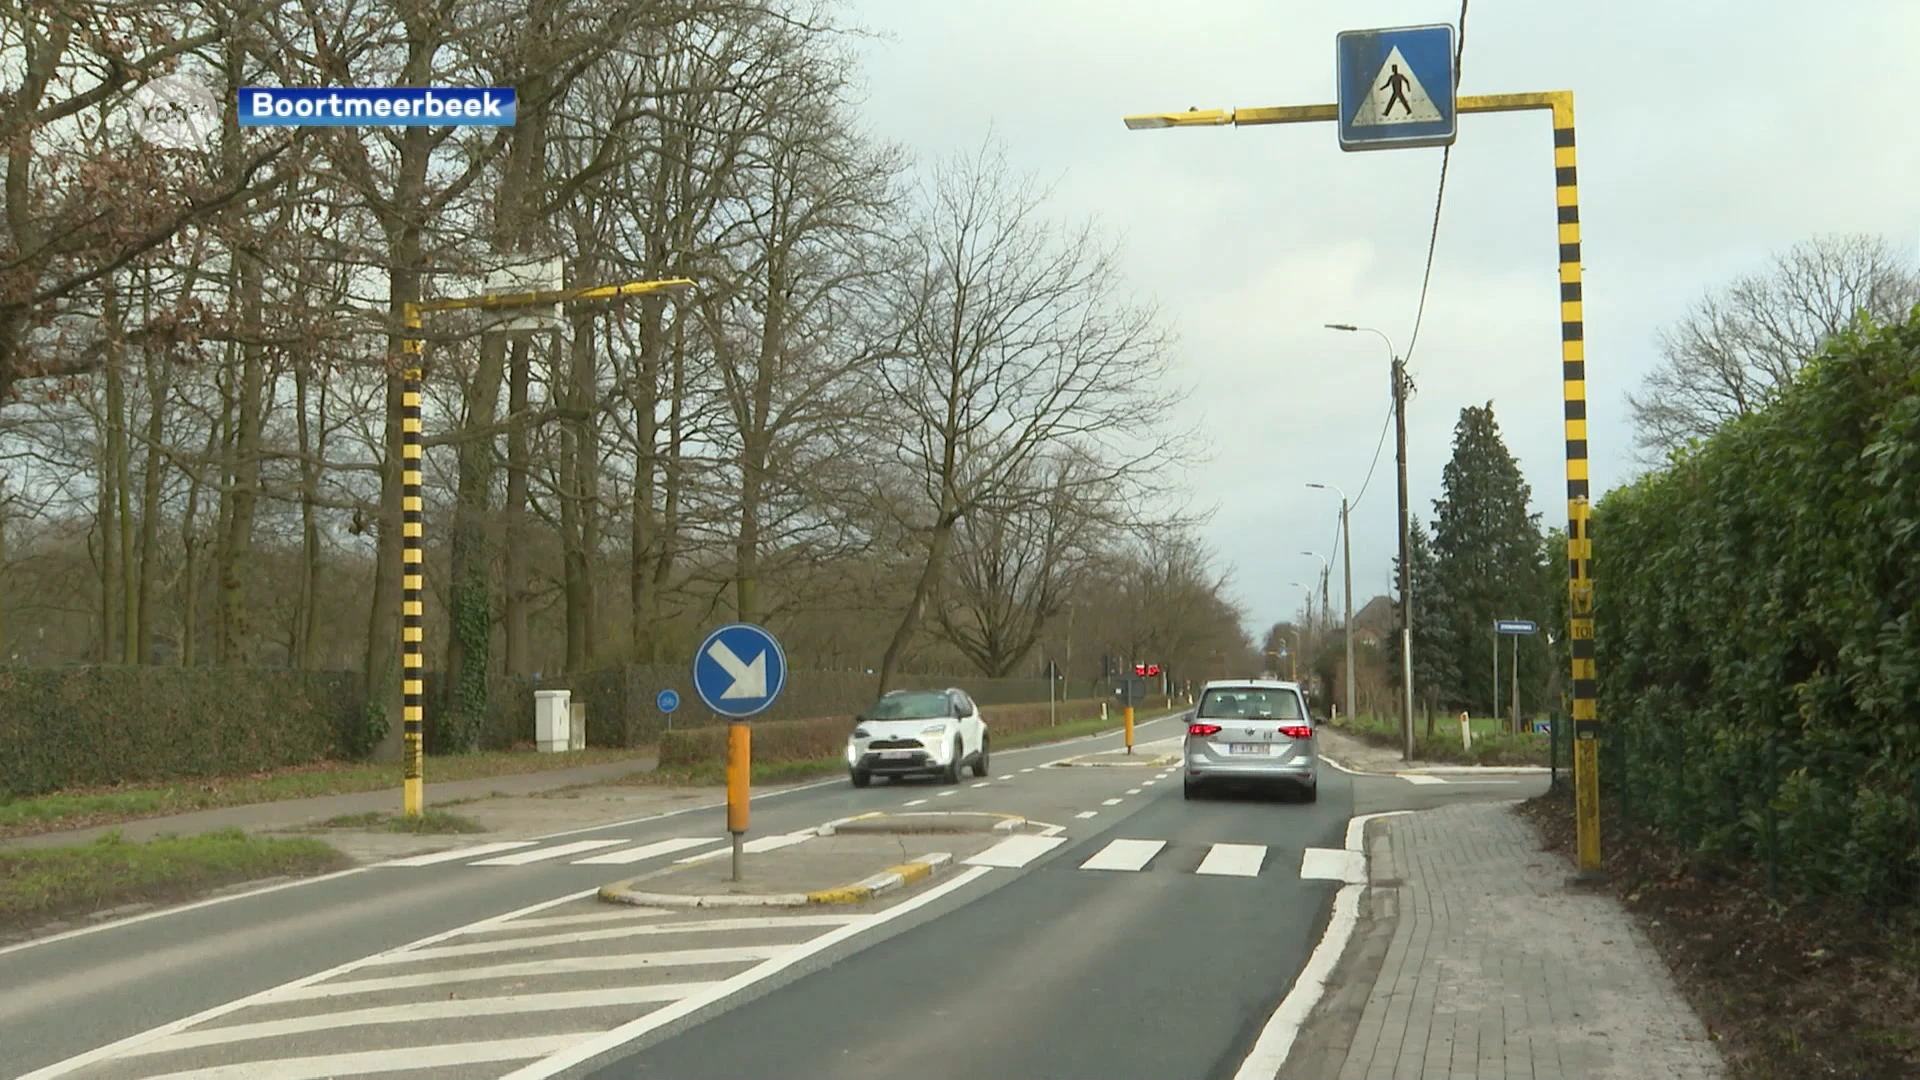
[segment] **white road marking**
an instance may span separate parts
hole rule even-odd
[[[463,929],[460,933],[494,932],[500,930],[542,929],[612,922],[624,922],[646,918],[655,918],[674,913],[664,908],[648,908],[625,905],[605,905],[621,909],[561,916],[543,917],[516,920],[504,927],[491,925],[470,931]]]
[[[817,835],[812,829],[799,832],[762,837],[744,842],[742,846],[743,853],[758,853],[776,850],[812,839]],[[676,865],[709,861],[731,854],[731,844],[713,850],[675,860]]]
[[[126,1058],[165,1053],[250,1040],[271,1038],[351,1027],[458,1019],[469,1016],[506,1015],[673,1001],[716,985],[710,982],[669,984],[392,1004],[274,1020],[215,1027],[178,1034],[154,1041]]]
[[[1007,781],[1014,778],[1013,774],[1008,774],[997,777],[996,779],[1000,781]]]
[[[1020,769],[1020,773],[1030,773],[1036,770],[1031,767]]]
[[[70,1074],[92,1064],[124,1055],[153,1041],[245,1008],[284,999],[289,993],[366,966],[383,952],[338,965],[291,982],[227,1002],[120,1039],[77,1056],[39,1069],[17,1080],[45,1080]],[[386,952],[404,952],[445,941],[461,935],[494,930],[515,919],[598,894],[597,887],[571,893],[425,937]]]
[[[458,1043],[411,1048],[403,1052],[381,1050],[256,1062],[198,1069],[152,1077],[148,1080],[327,1080],[331,1077],[523,1060],[555,1053],[578,1041],[577,1033],[480,1042]]]
[[[974,867],[941,886],[789,950],[784,956],[761,964],[728,979],[708,991],[689,996],[604,1033],[585,1040],[546,1059],[523,1066],[501,1080],[546,1080],[636,1039],[642,1035],[708,1007],[815,954],[830,948],[870,928],[907,914],[967,886],[992,871],[987,867]]]
[[[1127,795],[1137,795],[1142,792],[1142,788],[1136,787],[1137,788],[1128,789],[1126,792]]]
[[[1359,901],[1364,885],[1345,885],[1336,894],[1328,926],[1291,989],[1263,1027],[1257,1039],[1232,1080],[1271,1080],[1283,1067],[1300,1030],[1324,992],[1325,986],[1358,921]],[[1406,812],[1398,811],[1354,817],[1348,823],[1345,848],[1364,859],[1364,828],[1370,820]]]
[[[1142,787],[1152,786],[1160,782],[1158,777],[1143,782]]]
[[[1112,806],[1117,805],[1123,800],[1120,798],[1110,798],[1102,802],[1102,806]]]
[[[573,861],[575,865],[625,865],[662,855],[671,854],[691,848],[721,842],[721,838],[713,837],[675,838],[661,841],[626,850],[611,852]]]
[[[1366,857],[1364,852],[1341,849],[1308,848],[1303,852],[1300,879],[1331,880],[1342,881],[1348,884],[1361,885],[1367,881]]]
[[[276,995],[275,1001],[307,1000],[387,990],[437,986],[490,979],[545,975],[627,971],[638,968],[733,964],[774,958],[794,945],[696,949],[635,954],[554,958],[523,962],[308,985]]]
[[[952,796],[956,792],[953,790],[947,790],[938,793],[936,797],[947,797]]]
[[[531,851],[523,851],[490,859],[481,860],[468,864],[476,866],[510,866],[525,865],[618,845],[628,841],[615,839],[579,841],[550,848],[537,848]]]
[[[1230,876],[1257,877],[1264,860],[1267,850],[1266,845],[1225,843],[1214,843],[1196,870],[1196,874]]]
[[[1140,871],[1165,847],[1166,841],[1160,840],[1115,839],[1108,844],[1102,850],[1081,864],[1080,869],[1092,870]]]
[[[453,861],[464,858],[482,856],[534,846],[536,840],[490,843],[386,861],[375,865],[379,867],[417,867]]]
[[[1089,810],[1077,813],[1075,818],[1083,820],[1097,816],[1098,811]]]
[[[1418,785],[1432,785],[1449,783],[1445,779],[1438,777],[1421,774],[1399,773],[1400,778],[1410,783]]]
[[[928,802],[929,800],[925,798],[919,798],[903,803],[907,807],[922,805]]]
[[[974,789],[979,789],[990,785],[992,781],[982,781],[970,785]]]
[[[774,917],[755,917],[658,923],[456,945],[432,947],[392,957],[385,963],[401,963],[417,960],[472,956],[632,937],[754,929],[775,929],[785,927],[828,927],[844,925],[857,920],[859,916],[835,915],[793,915]]]
[[[984,867],[1020,868],[1041,855],[1066,842],[1065,837],[1013,836],[965,860],[966,865]]]

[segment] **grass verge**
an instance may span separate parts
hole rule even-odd
[[[1637,920],[1723,1056],[1729,1080],[1906,1080],[1920,1075],[1920,904],[1879,912],[1847,910],[1816,897],[1769,896],[1763,860],[1730,860],[1680,846],[1656,830],[1625,823],[1617,799],[1602,798],[1601,851],[1610,889]],[[1540,828],[1545,849],[1573,857],[1576,847],[1571,785],[1521,804],[1520,811]]]
[[[1475,719],[1471,750],[1463,748],[1456,718],[1449,727],[1447,721],[1438,721],[1433,736],[1426,735],[1423,722],[1416,729],[1415,758],[1421,761],[1483,766],[1548,765],[1551,742],[1549,735],[1527,733],[1516,735],[1495,729],[1496,721],[1485,721],[1487,728],[1483,733],[1481,720]],[[1404,736],[1396,719],[1363,716],[1343,719],[1332,728],[1374,745],[1398,750],[1404,747]]]
[[[0,839],[183,812],[319,796],[382,790],[398,785],[399,766],[387,764],[321,763],[265,773],[194,780],[168,785],[74,790],[27,798],[0,801]],[[601,749],[545,754],[528,751],[502,751],[428,758],[422,771],[434,783],[497,777],[631,760],[652,755],[652,748]]]
[[[846,771],[846,762],[841,756],[792,760],[754,760],[751,764],[751,783],[756,784],[776,784],[813,779]],[[691,787],[723,786],[725,782],[724,764],[719,762],[663,765],[654,770],[634,774],[619,781],[623,784],[652,786]]]
[[[347,858],[319,839],[266,839],[233,830],[187,837],[163,837],[143,843],[126,843],[116,831],[90,844],[0,851],[0,928],[17,930],[56,917],[81,914],[135,902],[181,900],[208,889],[266,877],[312,874],[349,866]]]
[[[364,831],[387,831],[423,835],[480,833],[487,831],[484,826],[470,818],[440,810],[429,809],[414,817],[383,812],[374,812],[339,816],[323,822],[320,829],[352,829]]]

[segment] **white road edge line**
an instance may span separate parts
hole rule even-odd
[[[1329,925],[1288,994],[1272,1013],[1253,1046],[1235,1074],[1233,1080],[1273,1080],[1284,1065],[1301,1028],[1326,990],[1326,985],[1358,923],[1359,900],[1369,885],[1345,885],[1336,893]],[[1346,849],[1364,854],[1365,826],[1373,820],[1404,814],[1410,811],[1393,811],[1350,818],[1346,833]]]
[[[1089,811],[1077,812],[1076,819],[1083,820],[1090,819],[1098,815],[1098,811]]]
[[[705,993],[692,995],[515,1071],[500,1080],[544,1080],[627,1043],[652,1030],[678,1020],[727,997],[740,990],[873,927],[899,917],[942,898],[992,872],[988,867],[974,867],[944,884],[865,919],[820,936],[772,960],[766,961],[730,978]]]
[[[1110,798],[1102,802],[1102,806],[1114,806],[1119,804],[1122,800],[1121,798]]]
[[[277,1000],[280,995],[380,962],[380,958],[396,952],[407,952],[469,933],[495,928],[516,918],[598,894],[599,886],[568,894],[421,938],[390,950],[376,953],[219,1005],[124,1038],[17,1078],[21,1080],[44,1080],[69,1074],[94,1063],[115,1058],[125,1051],[250,1006]]]
[[[927,798],[917,798],[919,799],[910,800],[902,805],[910,807],[913,806],[922,805],[929,801]]]

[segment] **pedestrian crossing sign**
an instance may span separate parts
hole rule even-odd
[[[1341,32],[1337,35],[1338,135],[1342,150],[1365,150],[1452,145],[1457,135],[1455,84],[1454,28],[1448,24]]]

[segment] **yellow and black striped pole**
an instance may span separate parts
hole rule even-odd
[[[1584,349],[1583,303],[1573,104],[1570,90],[1551,94],[1559,242],[1563,380],[1568,518],[1569,602],[1572,691],[1573,753],[1576,804],[1577,868],[1589,875],[1600,869],[1597,682],[1593,614],[1592,548],[1589,527],[1590,495]]]
[[[423,571],[422,424],[421,405],[423,372],[420,306],[410,301],[402,306],[406,332],[403,347],[401,424],[402,428],[402,632],[404,769],[403,806],[405,816],[418,818],[423,812]]]

